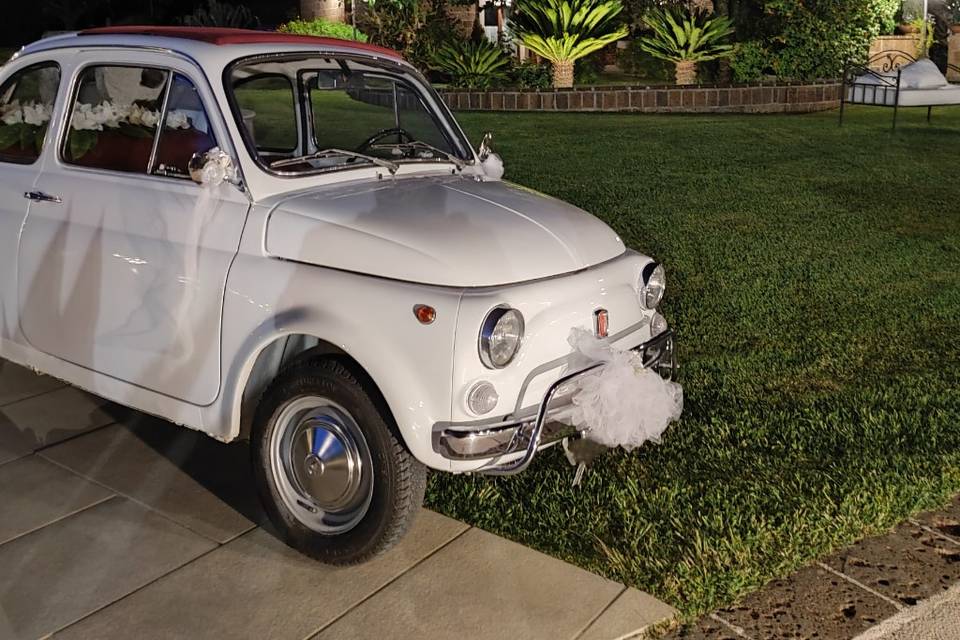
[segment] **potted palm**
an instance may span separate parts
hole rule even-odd
[[[529,49],[552,63],[554,88],[569,88],[573,86],[574,62],[626,36],[629,30],[617,18],[624,8],[620,0],[517,0],[510,28],[513,36]]]
[[[733,46],[726,41],[733,32],[732,22],[727,17],[688,13],[672,9],[654,9],[645,15],[644,21],[651,31],[649,35],[641,37],[638,44],[641,50],[652,56],[675,64],[676,84],[681,85],[696,84],[698,63],[728,56],[733,52]]]

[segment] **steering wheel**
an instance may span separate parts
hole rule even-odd
[[[397,135],[402,143],[409,143],[414,141],[415,139],[411,134],[401,127],[394,127],[381,130],[360,144],[356,149],[357,152],[364,152],[381,140],[392,135]]]

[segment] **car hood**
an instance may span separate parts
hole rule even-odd
[[[479,182],[463,176],[390,178],[374,183],[341,184],[302,192],[282,200],[271,213],[266,231],[266,249],[270,255],[295,261],[419,283],[466,287],[489,286],[525,281],[579,270],[621,255],[625,249],[619,237],[604,223],[574,206],[517,185],[501,182]]]

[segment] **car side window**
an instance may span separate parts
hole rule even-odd
[[[189,79],[175,72],[167,101],[165,123],[160,132],[153,167],[153,174],[181,178],[189,178],[189,162],[194,153],[203,153],[217,146],[213,133],[210,120],[195,86]]]
[[[294,152],[298,145],[298,134],[295,90],[286,76],[271,74],[265,74],[241,79],[234,84],[234,95],[241,113],[244,125],[258,150],[270,152]]]
[[[130,66],[91,66],[82,71],[76,83],[69,127],[61,153],[63,160],[69,164],[116,171],[148,173],[170,72],[162,69]]]
[[[0,162],[32,164],[39,158],[44,143],[60,81],[60,69],[57,64],[48,62],[30,66],[15,73],[0,87]]]

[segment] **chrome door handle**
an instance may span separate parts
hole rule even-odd
[[[24,198],[34,201],[58,203],[62,203],[62,197],[50,195],[39,191],[24,192]]]

